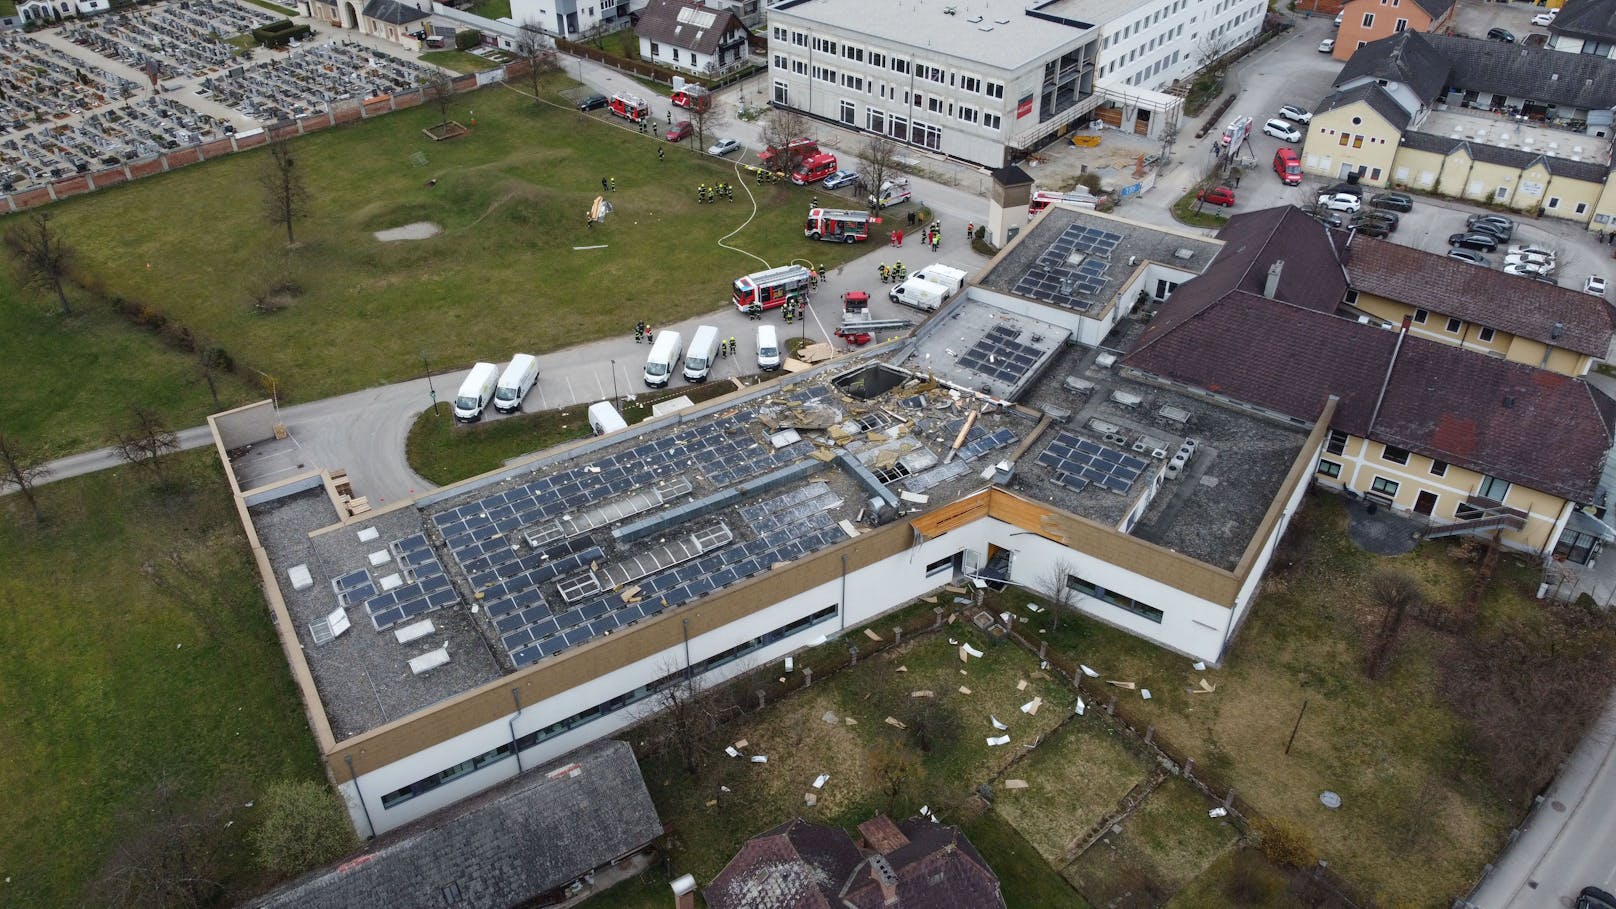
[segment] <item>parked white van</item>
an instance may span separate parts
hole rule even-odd
[[[615,408],[611,402],[598,402],[587,408],[588,420],[596,436],[600,436],[627,428],[626,422]]]
[[[716,355],[719,341],[717,328],[708,324],[697,327],[685,356],[683,375],[688,382],[705,382],[712,368],[713,360]]]
[[[453,413],[456,420],[462,422],[474,422],[480,419],[483,411],[492,399],[499,374],[498,367],[493,363],[479,362],[472,369],[462,384],[454,402]]]
[[[502,374],[497,384],[493,402],[496,410],[507,413],[519,410],[523,400],[532,388],[539,374],[539,365],[535,356],[520,353],[515,355]]]
[[[758,368],[763,371],[774,371],[780,368],[782,364],[782,357],[777,338],[775,325],[763,324],[756,329],[757,357]]]
[[[681,335],[677,331],[665,330],[657,333],[644,370],[644,382],[651,387],[663,387],[667,386],[682,353],[683,343]]]
[[[969,274],[965,270],[938,263],[933,263],[920,271],[913,273],[911,277],[945,286],[949,295],[958,293]]]

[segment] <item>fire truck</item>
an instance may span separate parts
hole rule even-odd
[[[686,84],[685,86],[673,92],[670,100],[673,105],[693,110],[704,111],[710,108],[711,100],[711,94],[704,88],[691,84]]]
[[[789,171],[802,159],[819,154],[819,148],[816,141],[810,138],[800,138],[791,141],[785,148],[768,147],[759,152],[758,157],[764,168],[776,171]]]
[[[764,309],[778,308],[793,296],[805,299],[810,288],[810,272],[806,267],[799,265],[789,265],[747,275],[733,281],[733,302],[738,310],[745,311],[755,301],[761,303]]]
[[[882,222],[879,217],[873,217],[865,211],[812,208],[808,213],[804,228],[805,236],[811,239],[846,243],[863,242],[869,238],[869,224]]]
[[[1063,204],[1084,209],[1093,210],[1099,200],[1086,192],[1079,190],[1074,192],[1066,193],[1047,191],[1036,191],[1030,201],[1028,214],[1030,218],[1043,211],[1054,204]]]
[[[641,98],[624,93],[616,93],[610,98],[609,105],[610,112],[614,115],[636,123],[640,122],[648,117],[650,112],[648,104]]]

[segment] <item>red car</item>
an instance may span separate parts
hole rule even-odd
[[[678,142],[692,135],[693,131],[692,125],[690,121],[680,121],[670,126],[665,135],[665,139],[670,142]]]
[[[1231,188],[1221,186],[1204,190],[1196,194],[1198,199],[1207,203],[1228,207],[1232,207],[1236,201],[1235,193]]]

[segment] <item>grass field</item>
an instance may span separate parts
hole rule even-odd
[[[725,306],[733,277],[764,267],[759,261],[715,245],[749,219],[752,185],[737,179],[733,166],[569,110],[540,105],[505,87],[494,87],[455,98],[451,115],[475,127],[467,138],[433,144],[420,130],[436,121],[436,111],[418,108],[296,140],[294,148],[310,194],[310,214],[298,225],[298,246],[288,254],[283,234],[263,216],[259,181],[268,153],[243,153],[81,197],[55,207],[58,225],[77,248],[84,278],[107,292],[147,303],[200,334],[220,341],[241,364],[275,376],[286,400],[307,400],[408,377],[424,352],[446,369],[513,347],[540,353],[631,329],[634,315],[653,311],[669,322]],[[804,239],[798,222],[813,190],[772,184],[758,189],[763,208],[728,241],[776,266],[802,256],[834,266],[863,250]],[[43,387],[72,384],[90,356],[65,343],[49,357],[26,354],[15,366]],[[371,232],[423,220],[439,223],[445,232],[432,240],[382,244]],[[116,365],[120,381],[136,386],[163,384],[153,374],[170,366],[133,355]],[[584,215],[606,177],[616,177],[615,213],[594,230],[586,228]],[[58,414],[64,437],[90,437],[98,413],[79,409]],[[694,188],[723,179],[737,184],[735,203],[698,205]],[[266,314],[253,298],[282,282],[295,285],[284,308]],[[49,302],[30,296],[28,305],[49,310]],[[573,84],[556,76],[552,92]]]
[[[1444,601],[1464,588],[1466,572],[1445,544],[1428,544],[1408,555],[1386,560],[1359,551],[1347,538],[1345,513],[1335,499],[1319,496],[1302,515],[1312,547],[1299,567],[1269,579],[1224,668],[1197,674],[1186,660],[1086,619],[1066,620],[1049,638],[1051,647],[1093,666],[1106,678],[1133,680],[1156,695],[1149,703],[1130,702],[1132,714],[1155,726],[1157,736],[1194,756],[1201,774],[1233,787],[1261,812],[1301,823],[1333,870],[1369,894],[1411,905],[1436,905],[1463,891],[1495,850],[1513,815],[1505,800],[1486,780],[1467,751],[1459,719],[1433,691],[1438,651],[1422,628],[1409,632],[1391,668],[1378,682],[1365,678],[1358,616],[1369,574],[1385,560],[1407,567]],[[1533,608],[1512,584],[1497,584],[1484,606],[1493,612]],[[1340,792],[1346,807],[1332,812],[1318,804],[1320,791]],[[1216,693],[1190,696],[1185,690],[1203,676],[1217,685]],[[1285,744],[1305,700],[1308,709],[1290,754]]]
[[[1206,798],[1179,777],[1168,777],[1148,795],[1136,811],[1121,822],[1122,832],[1107,834],[1064,870],[1064,876],[1096,905],[1137,905],[1149,893],[1149,903],[1154,905],[1205,875],[1217,881],[1218,873],[1209,869],[1222,855],[1235,847],[1240,833],[1229,821],[1209,818]]]
[[[441,50],[422,53],[419,58],[420,62],[436,65],[461,73],[472,73],[494,68],[498,64],[484,57],[458,50]]]
[[[272,627],[213,452],[201,451],[168,458],[169,485],[160,490],[130,469],[103,472],[42,487],[38,493],[48,521],[38,526],[18,496],[0,498],[0,638],[9,644],[0,666],[0,785],[8,795],[0,806],[0,860],[6,905],[40,907],[87,905],[85,891],[116,844],[138,842],[147,835],[148,794],[164,780],[178,784],[191,798],[223,801],[231,808],[211,835],[225,851],[225,893],[237,899],[268,881],[255,869],[243,836],[253,826],[252,802],[265,784],[281,778],[321,779],[316,751]]]

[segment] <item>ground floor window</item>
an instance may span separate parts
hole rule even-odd
[[[1135,599],[1107,589],[1098,584],[1068,573],[1066,581],[1068,587],[1087,596],[1097,599],[1158,624],[1162,622],[1164,615],[1163,611]]]
[[[1394,500],[1400,487],[1399,483],[1377,475],[1372,481],[1371,488],[1373,492],[1384,496]]]
[[[788,85],[784,82],[776,81],[773,84],[773,102],[784,105],[789,103]]]
[[[1342,471],[1342,464],[1324,459],[1320,459],[1316,473],[1333,478],[1339,478]]]
[[[1554,556],[1576,564],[1587,564],[1592,556],[1596,554],[1600,546],[1598,537],[1567,528],[1561,535],[1554,550]]]

